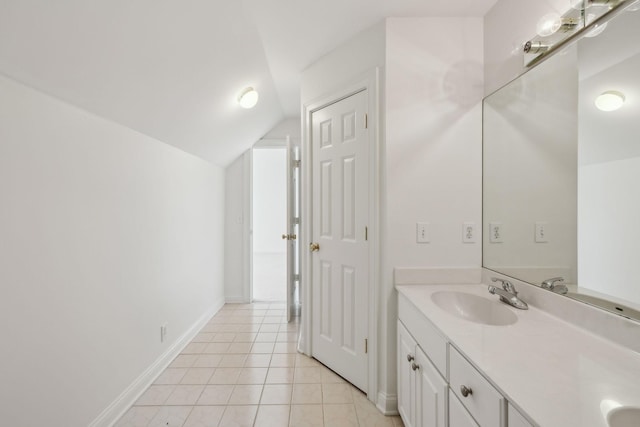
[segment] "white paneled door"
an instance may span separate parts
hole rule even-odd
[[[362,390],[368,392],[368,360],[367,351],[369,272],[368,260],[369,184],[369,154],[367,120],[367,91],[365,90],[313,112],[311,118],[312,173],[313,205],[312,246],[312,350],[313,356]]]

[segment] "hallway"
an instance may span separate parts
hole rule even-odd
[[[174,427],[220,427],[233,426],[278,427],[331,426],[402,427],[400,417],[385,417],[367,400],[365,395],[317,361],[296,352],[299,323],[286,323],[285,303],[255,303],[251,304],[226,304],[212,319],[117,423],[117,427],[169,426]]]

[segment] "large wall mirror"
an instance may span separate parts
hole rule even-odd
[[[640,321],[640,42],[640,11],[633,7],[615,14],[598,33],[591,32],[570,43],[518,78],[485,99],[483,122],[483,266],[487,268],[556,292]],[[596,98],[607,93],[610,101],[623,103],[619,109],[605,112],[611,106],[596,106]],[[560,277],[564,281],[548,282]]]

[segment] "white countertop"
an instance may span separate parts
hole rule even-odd
[[[606,408],[617,405],[640,407],[640,354],[604,339],[532,306],[527,310],[519,310],[499,302],[497,296],[489,294],[486,285],[400,285],[395,288],[421,311],[501,392],[508,400],[542,427],[607,427]],[[503,305],[517,315],[518,320],[514,325],[502,326],[481,325],[459,318],[446,312],[433,303],[430,295],[441,290],[460,291],[480,296]]]

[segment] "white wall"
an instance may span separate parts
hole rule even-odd
[[[482,18],[393,18],[386,21],[386,113],[385,160],[386,176],[385,227],[381,302],[381,314],[385,329],[381,342],[384,382],[388,393],[396,393],[395,349],[397,308],[396,294],[393,288],[393,267],[479,267],[481,263],[481,240],[479,234],[477,243],[462,243],[462,223],[469,221],[474,222],[479,233],[481,229],[481,101],[483,93],[483,71]],[[430,223],[431,244],[416,244],[416,225],[418,221]]]
[[[224,275],[225,301],[230,302],[249,302],[250,298],[249,282],[251,275],[251,265],[249,261],[251,250],[251,237],[249,231],[251,220],[249,208],[250,202],[251,149],[228,166],[225,171],[225,262]]]
[[[396,392],[396,336],[397,302],[393,284],[393,267],[479,267],[481,262],[481,239],[475,244],[462,244],[462,222],[473,221],[481,228],[481,101],[483,93],[483,69],[482,18],[391,18],[360,34],[320,60],[302,74],[302,103],[308,103],[349,84],[359,75],[378,66],[384,66],[381,99],[381,189],[381,233],[380,244],[383,249],[379,292],[378,323],[378,379],[379,405],[389,409]],[[432,222],[432,243],[427,245],[415,244],[415,221]]]
[[[223,172],[218,168],[167,145],[0,77],[0,246],[0,323],[3,327],[0,361],[2,424],[16,426],[87,426],[199,319],[219,307],[222,302],[223,216]],[[168,322],[168,342],[159,343],[160,324]]]
[[[498,0],[491,10],[484,17],[484,58],[485,94],[489,94],[496,90],[525,71],[522,48],[525,43],[536,35],[536,25],[540,18],[549,13],[559,13],[560,15],[569,9],[571,0]]]
[[[287,248],[286,240],[282,240],[281,235],[287,232],[287,152],[286,148],[253,149],[253,228],[253,253],[285,253]]]

